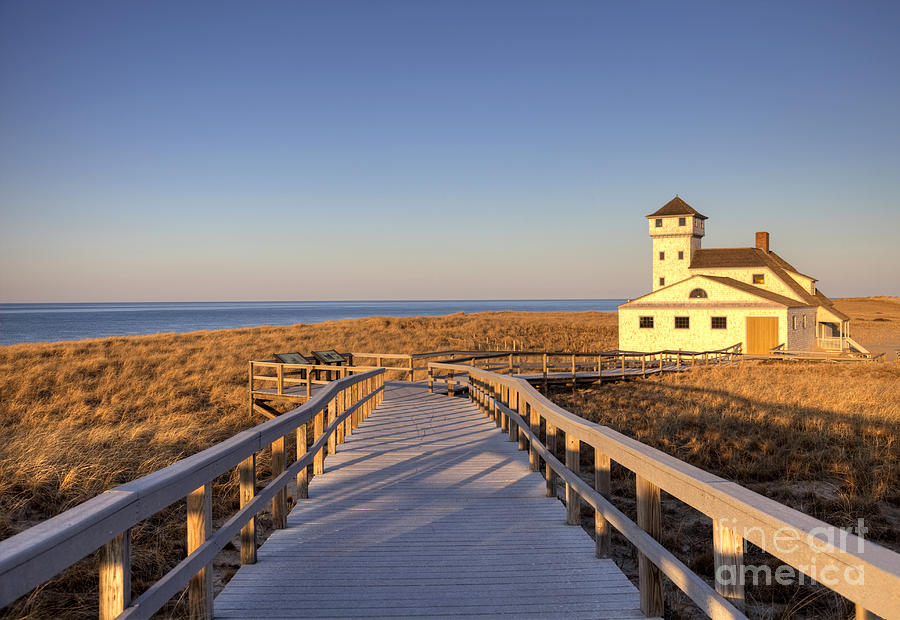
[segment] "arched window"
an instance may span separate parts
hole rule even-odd
[[[697,288],[691,291],[688,298],[708,298],[707,292],[703,289]]]

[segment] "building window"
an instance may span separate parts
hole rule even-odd
[[[640,316],[639,319],[639,328],[654,328],[654,316]]]
[[[708,298],[707,292],[703,289],[697,288],[691,291],[688,298]]]
[[[665,279],[664,277],[660,277],[659,280],[659,286],[664,286],[665,284]]]
[[[659,260],[664,260],[665,258],[665,253],[664,251],[660,251],[659,254]]]
[[[662,227],[663,223],[661,218],[659,218],[655,220],[655,227]]]
[[[685,226],[686,224],[686,218],[684,217],[680,217],[679,220],[679,226]]]
[[[765,274],[753,274],[752,277],[752,283],[755,284],[764,284],[765,282]]]
[[[807,317],[805,314],[802,318],[802,328],[805,329],[807,328]]]
[[[689,317],[681,317],[675,316],[675,329],[689,329]]]
[[[678,258],[679,260],[683,260],[684,258],[684,252],[682,251],[678,251]]]
[[[794,315],[793,317],[792,315],[792,329],[796,330],[798,326],[798,316]]]
[[[711,319],[711,329],[727,329],[727,317],[722,317],[713,316]]]

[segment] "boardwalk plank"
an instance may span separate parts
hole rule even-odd
[[[215,615],[222,618],[335,617],[403,617],[640,618],[638,592],[611,561],[595,559],[593,542],[581,528],[565,526],[565,508],[558,500],[545,498],[545,482],[539,474],[529,472],[526,456],[467,400],[429,393],[420,384],[387,384],[384,403],[326,461],[326,473],[311,480],[308,500],[302,500],[288,516],[288,529],[275,531],[258,552],[258,564],[242,566],[215,601]]]

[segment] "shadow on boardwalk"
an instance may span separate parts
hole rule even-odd
[[[326,462],[326,473],[312,480],[309,500],[303,500],[290,514],[288,529],[275,532],[259,550],[259,563],[240,569],[216,601],[216,615],[222,617],[415,617],[440,615],[590,618],[641,617],[636,589],[610,560],[595,559],[593,542],[580,528],[565,526],[565,509],[557,500],[545,497],[544,478],[529,471],[525,455],[466,399],[432,395],[420,386],[389,384],[384,404]]]

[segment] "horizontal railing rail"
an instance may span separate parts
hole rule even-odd
[[[679,369],[684,366],[734,361],[741,358],[743,346],[739,343],[721,349],[706,351],[696,351],[667,349],[648,352],[617,350],[568,352],[537,350],[471,350],[451,349],[439,351],[416,353],[350,352],[355,367],[366,369],[378,367],[401,373],[409,381],[427,377],[428,363],[472,363],[484,368],[495,370],[504,369],[499,359],[506,358],[508,374],[521,374],[529,371],[552,372],[598,372],[612,368],[629,369],[641,368],[646,372],[650,372],[661,364]],[[488,365],[483,362],[494,359],[498,362],[494,365]],[[390,366],[384,362],[401,360]],[[277,363],[273,361],[268,363],[274,367]],[[569,360],[565,364],[558,360]],[[424,361],[425,365],[416,365]],[[576,370],[572,371],[573,363]]]
[[[858,618],[870,618],[870,612],[886,618],[900,617],[900,555],[677,459],[604,426],[590,422],[550,402],[526,380],[460,364],[429,363],[430,385],[437,374],[466,375],[469,383],[468,397],[524,450],[528,450],[531,470],[545,472],[549,495],[554,496],[557,478],[565,482],[568,523],[580,524],[580,501],[594,507],[597,557],[609,557],[611,525],[639,549],[639,584],[642,611],[649,615],[663,615],[661,573],[665,575],[712,618],[743,618],[744,582],[715,579],[715,590],[660,544],[661,518],[660,491],[664,491],[712,519],[715,575],[744,575],[743,548],[746,540],[856,604]],[[636,482],[637,523],[630,520],[610,502],[610,468],[613,461],[634,473]],[[580,477],[580,456],[582,443],[594,449],[594,488]],[[566,458],[564,463],[555,456],[557,442],[564,439]]]
[[[313,466],[313,475],[324,473],[324,459],[383,399],[384,369],[376,369],[335,380],[320,390],[312,399],[296,409],[236,435],[227,440],[137,480],[121,485],[0,543],[0,608],[10,603],[101,547],[99,617],[149,618],[187,585],[192,617],[211,617],[213,596],[211,563],[214,557],[239,531],[241,535],[241,560],[244,565],[256,562],[255,520],[258,513],[270,503],[274,528],[286,528],[287,484],[296,479],[298,499],[307,496],[308,466]],[[130,601],[130,530],[137,524],[183,498],[187,498],[187,557],[134,601]],[[212,480],[238,467],[240,486],[240,510],[212,533]],[[271,449],[273,479],[257,492],[256,455],[264,449]],[[285,437],[296,432],[296,460],[286,467]],[[312,425],[311,445],[307,428]]]
[[[817,346],[824,349],[829,349],[844,350],[846,347],[846,339],[842,337],[817,337]]]

